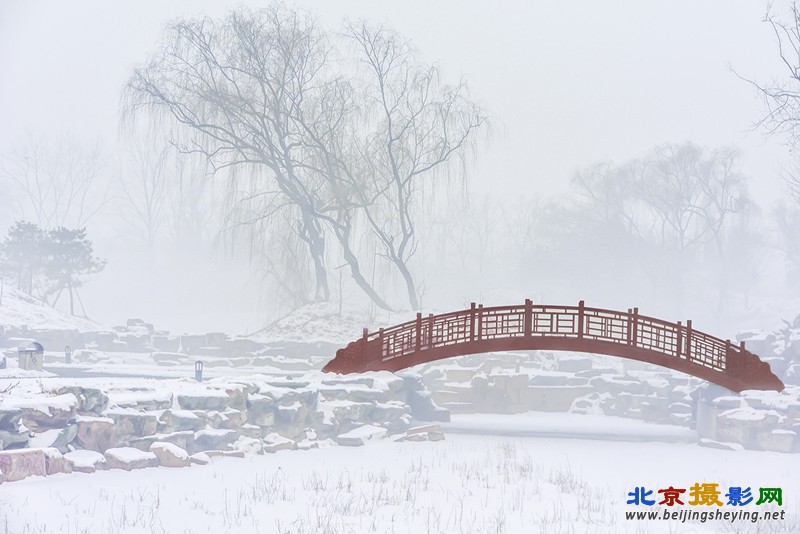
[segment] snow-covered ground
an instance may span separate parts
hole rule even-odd
[[[95,330],[99,328],[98,324],[90,320],[65,314],[11,287],[6,286],[3,291],[2,301],[0,301],[0,325],[7,327],[22,326],[32,329],[62,329]]]
[[[183,469],[153,468],[129,472],[114,470],[89,475],[77,473],[38,477],[0,486],[0,531],[34,533],[156,532],[231,533],[440,532],[444,533],[495,532],[797,532],[800,456],[750,451],[722,451],[681,443],[662,443],[645,424],[631,421],[606,425],[605,432],[632,431],[638,426],[652,441],[628,442],[591,439],[535,438],[503,435],[532,425],[557,430],[557,423],[597,430],[598,418],[562,414],[553,417],[491,415],[491,428],[487,428],[487,416],[458,416],[453,423],[492,435],[449,434],[444,442],[395,443],[381,439],[359,448],[333,447],[235,459],[216,457],[210,465]],[[689,487],[697,481],[729,486],[782,487],[787,520],[755,523],[714,521],[703,524],[672,521],[625,520],[625,512],[642,509],[625,503],[633,487]],[[752,503],[747,509],[765,509]]]

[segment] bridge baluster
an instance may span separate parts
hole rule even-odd
[[[692,320],[687,320],[686,327],[686,355],[687,359],[693,359],[691,343],[692,339]]]
[[[681,321],[677,321],[676,340],[676,357],[681,359],[682,331],[682,325]]]
[[[725,352],[724,361],[721,361],[719,366],[723,369],[727,368],[727,363],[729,360],[732,351],[731,348],[731,343],[730,339],[726,339],[725,342]]]
[[[585,306],[585,302],[581,299],[578,306],[578,338],[581,339],[584,337],[584,324]]]
[[[483,316],[482,318],[483,312],[483,305],[479,303],[477,310],[477,339],[480,341],[483,335]]]
[[[475,326],[476,320],[475,322],[476,312],[476,304],[472,301],[470,309],[470,342],[473,342],[475,339]]]
[[[434,344],[433,337],[433,332],[434,316],[431,312],[428,317],[427,332],[427,348],[432,349]]]
[[[532,301],[529,299],[525,299],[524,324],[524,337],[531,337],[532,333],[533,312],[532,305]]]
[[[639,312],[638,307],[634,307],[633,312],[630,318],[631,330],[631,345],[636,346],[638,342],[638,316]]]
[[[416,322],[415,337],[416,335],[415,351],[418,352],[421,350],[421,343],[422,321],[422,314],[419,312],[417,312],[416,317]]]

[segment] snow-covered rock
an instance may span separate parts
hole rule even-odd
[[[261,439],[251,438],[244,436],[240,436],[232,445],[232,449],[243,452],[247,455],[254,455],[263,454],[264,450],[264,445]]]
[[[58,393],[63,394],[72,393],[77,397],[79,402],[78,407],[78,411],[82,413],[92,412],[93,413],[100,413],[108,407],[109,399],[107,395],[99,388],[80,386],[67,386],[59,389]]]
[[[58,473],[69,473],[72,471],[71,466],[58,449],[54,448],[44,448],[42,449],[45,460],[45,469],[47,475],[52,475]]]
[[[77,430],[76,441],[85,449],[93,451],[102,452],[109,448],[114,447],[117,443],[117,434],[115,421],[107,417],[79,416],[76,418]]]
[[[207,465],[210,461],[210,457],[206,454],[202,452],[198,453],[190,455],[190,460],[191,464],[203,465]]]
[[[131,447],[120,447],[107,450],[103,453],[110,468],[129,470],[158,466],[159,462],[158,457],[152,452],[147,452]]]
[[[273,398],[258,394],[253,394],[248,397],[247,406],[247,422],[260,427],[268,427],[274,424],[276,404]]]
[[[20,445],[24,446],[28,444],[30,433],[24,426],[15,431],[0,430],[0,450],[12,448]]]
[[[372,425],[364,425],[340,435],[335,438],[337,444],[347,446],[360,446],[364,445],[366,441],[371,440],[385,438],[388,432],[385,428]]]
[[[30,476],[45,476],[47,473],[44,453],[42,449],[20,449],[0,452],[0,471],[2,471],[7,482],[21,480]]]
[[[140,410],[160,410],[170,408],[173,403],[173,397],[171,392],[166,389],[142,388],[136,388],[134,389],[114,389],[109,392],[109,399],[112,405],[123,408],[134,408]]]
[[[143,413],[131,408],[117,408],[107,410],[104,415],[112,419],[116,426],[116,434],[120,439],[131,436],[140,437],[151,435],[156,433],[158,426],[158,419],[156,414],[152,413]]]
[[[796,448],[797,435],[793,430],[779,429],[773,429],[772,431],[760,432],[755,435],[755,443],[756,447],[762,450],[787,453],[794,452]]]
[[[274,453],[283,450],[293,450],[297,448],[296,442],[276,433],[271,433],[263,438],[263,451],[266,453]]]
[[[174,444],[166,442],[155,442],[150,445],[150,450],[158,459],[161,466],[170,467],[185,467],[190,465],[191,461],[187,452],[183,449]]]
[[[194,441],[192,447],[192,452],[200,452],[214,450],[223,450],[228,448],[228,446],[238,439],[239,435],[237,431],[226,429],[206,429],[194,433]]]
[[[65,460],[69,463],[71,470],[75,472],[92,473],[98,470],[105,470],[109,468],[106,458],[100,452],[85,450],[77,450],[64,454]]]
[[[59,429],[49,429],[32,436],[29,441],[28,446],[34,448],[46,448],[50,447],[55,448],[63,453],[68,451],[67,447],[76,437],[78,428],[77,424],[68,424],[65,428]]]
[[[200,417],[192,411],[188,410],[168,409],[160,415],[159,420],[175,431],[197,431],[203,429],[206,423],[205,419]]]
[[[177,399],[180,407],[185,410],[209,410],[224,411],[229,407],[230,397],[225,391],[213,390],[207,390],[207,391],[189,394],[180,394]]]
[[[735,451],[744,450],[744,448],[741,444],[737,443],[721,442],[713,440],[706,438],[702,438],[698,441],[698,445],[705,447],[718,449]]]
[[[15,408],[8,406],[4,406],[0,405],[0,430],[7,430],[18,431],[18,424],[23,413],[21,408]]]
[[[65,426],[68,422],[74,420],[79,403],[77,397],[71,393],[56,396],[13,399],[4,399],[3,405],[21,409],[23,413],[21,419],[30,429],[44,428],[57,428]]]

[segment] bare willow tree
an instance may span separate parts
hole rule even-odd
[[[347,35],[357,44],[356,62],[335,55],[334,43],[309,15],[277,5],[256,11],[238,9],[220,21],[208,18],[173,23],[168,27],[160,51],[130,79],[126,89],[126,117],[134,117],[146,110],[181,126],[172,142],[185,152],[203,154],[217,169],[231,171],[229,223],[275,229],[260,222],[289,212],[296,218],[292,226],[308,250],[315,276],[314,300],[323,301],[329,298],[327,267],[328,237],[333,237],[355,283],[381,308],[391,308],[362,270],[364,229],[372,236],[405,282],[410,305],[419,308],[418,290],[408,263],[418,245],[414,214],[420,203],[423,177],[442,174],[474,146],[474,133],[486,123],[486,117],[468,97],[465,84],[452,87],[441,83],[437,68],[418,66],[407,42],[385,27],[370,28],[366,23],[349,27]]]
[[[763,20],[771,27],[777,44],[777,54],[785,73],[784,77],[775,79],[770,83],[762,83],[738,74],[740,78],[753,86],[761,97],[765,108],[764,116],[756,123],[756,127],[763,128],[769,135],[782,134],[796,150],[800,145],[800,8],[793,0],[782,14],[777,13],[771,2]],[[790,195],[795,202],[800,204],[800,165],[795,154],[795,161],[784,170]]]
[[[329,295],[325,258],[325,231],[315,214],[320,189],[318,177],[307,167],[308,153],[297,118],[306,102],[315,98],[327,63],[328,47],[324,36],[311,18],[279,6],[272,6],[255,12],[239,8],[220,21],[208,17],[174,22],[167,27],[160,49],[145,66],[136,70],[126,87],[126,117],[133,117],[142,111],[154,111],[184,127],[171,141],[184,152],[204,154],[216,170],[248,166],[271,177],[275,186],[298,210],[297,232],[306,245],[316,274],[315,300],[327,300]]]
[[[14,199],[17,218],[35,221],[40,226],[48,229],[62,226],[83,227],[103,206],[108,197],[108,187],[102,180],[102,161],[98,146],[86,147],[73,137],[61,135],[52,140],[29,135],[14,151],[0,157],[0,180],[5,182],[5,191],[11,192]]]
[[[362,89],[369,134],[358,141],[359,163],[356,171],[361,178],[362,187],[356,189],[361,199],[362,209],[372,231],[378,238],[386,258],[395,268],[405,284],[408,301],[413,309],[419,309],[420,305],[417,285],[409,263],[417,249],[419,236],[415,216],[426,192],[424,180],[442,178],[459,162],[457,178],[463,181],[465,159],[475,147],[477,131],[488,126],[488,117],[478,105],[470,99],[467,86],[463,81],[455,86],[444,84],[437,66],[421,64],[417,59],[409,41],[390,29],[362,22],[348,26],[348,35],[356,44],[357,58],[366,74]],[[428,192],[434,188],[429,183]]]

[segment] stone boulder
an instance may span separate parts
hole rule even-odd
[[[235,384],[225,383],[227,384],[215,385],[211,385],[210,390],[217,390],[225,392],[229,398],[228,406],[232,409],[241,411],[247,409],[247,402],[249,394],[249,389],[245,384],[233,383]]]
[[[130,389],[117,389],[109,391],[109,396],[112,404],[116,407],[150,411],[155,410],[161,410],[171,408],[173,403],[173,396],[171,392],[165,389],[143,388],[132,388]]]
[[[296,442],[276,433],[271,433],[263,438],[263,452],[268,453],[274,453],[283,450],[293,450],[297,448]]]
[[[115,423],[113,419],[106,417],[78,416],[76,420],[77,426],[77,430],[76,441],[85,449],[98,452],[102,452],[117,445],[117,435]]]
[[[347,395],[346,399],[355,402],[384,402],[388,400],[385,391],[368,387],[361,385],[350,385],[346,387],[347,391]]]
[[[407,415],[410,415],[410,410],[407,404],[397,401],[390,401],[386,403],[376,403],[372,408],[369,414],[370,419],[374,422],[379,423],[387,423],[395,421]]]
[[[276,404],[273,398],[258,394],[253,394],[248,397],[247,406],[247,423],[262,427],[269,427],[273,425],[275,417]]]
[[[132,409],[124,409],[123,408],[106,410],[105,415],[113,420],[116,426],[116,430],[117,436],[121,439],[128,437],[142,437],[155,434],[158,428],[158,419],[156,414],[139,412]]]
[[[21,450],[4,451],[0,452],[0,470],[3,474],[6,482],[21,480],[30,476],[46,476],[47,472],[46,468],[45,455],[42,449],[19,449]]]
[[[158,457],[152,452],[147,452],[131,447],[120,447],[106,450],[104,454],[110,468],[115,469],[122,469],[127,471],[149,467],[155,467],[159,465]]]
[[[430,392],[425,390],[422,381],[418,376],[412,375],[403,375],[402,377],[405,383],[405,388],[407,392],[407,400],[411,413],[415,419],[422,421],[435,421],[450,422],[450,411],[442,408],[435,403]]]
[[[108,407],[109,398],[103,391],[97,388],[76,386],[61,387],[58,391],[59,394],[66,394],[70,393],[76,396],[78,400],[78,405],[77,410],[82,413],[100,413]]]
[[[171,443],[165,442],[155,442],[150,446],[150,450],[158,459],[160,465],[167,467],[186,467],[191,464],[191,460],[187,452],[183,449]]]
[[[388,431],[384,428],[372,425],[363,425],[348,432],[341,434],[334,439],[337,444],[345,446],[360,446],[364,445],[366,441],[380,439],[386,437]]]
[[[0,450],[9,449],[15,449],[15,448],[27,446],[30,437],[30,433],[24,426],[16,431],[12,431],[0,430]]]
[[[29,446],[35,448],[55,448],[64,453],[68,451],[68,447],[77,436],[78,424],[71,424],[61,429],[49,429],[34,436],[29,441]]]
[[[20,400],[15,403],[23,412],[21,419],[26,426],[34,430],[41,428],[61,428],[75,419],[76,414],[79,403],[78,399],[72,392],[61,395]]]
[[[182,449],[187,450],[191,449],[194,439],[194,433],[191,431],[179,431],[174,433],[157,434],[134,439],[130,441],[129,445],[142,450],[149,450],[152,444],[156,442],[164,442],[173,444]]]
[[[218,429],[206,429],[195,433],[192,448],[192,452],[202,452],[212,450],[223,450],[228,448],[228,446],[238,439],[239,434],[236,430]]]
[[[264,450],[264,445],[261,439],[251,438],[244,436],[240,436],[232,445],[233,450],[244,452],[247,455],[254,455],[263,454]]]
[[[230,400],[229,396],[225,391],[215,390],[208,390],[202,393],[182,394],[178,395],[178,403],[181,408],[185,410],[213,410],[222,412],[228,409]]]
[[[109,356],[100,350],[81,349],[73,350],[72,358],[75,362],[82,363],[97,363],[103,361],[110,360]],[[105,348],[106,347],[110,348],[110,345],[101,345]]]
[[[190,457],[191,464],[203,465],[207,465],[211,461],[209,456],[201,451],[200,453],[192,454]]]
[[[788,453],[794,452],[797,448],[797,435],[793,430],[779,429],[774,429],[770,431],[760,432],[755,435],[755,446],[761,450]]]
[[[107,470],[109,467],[105,457],[100,452],[85,450],[77,450],[64,454],[64,457],[73,472],[92,473],[98,470]]]
[[[23,414],[22,409],[18,408],[0,406],[0,431],[17,431],[19,427],[19,422],[22,415]]]
[[[72,471],[71,464],[67,461],[59,450],[54,448],[44,448],[42,450],[44,454],[46,475],[52,475],[58,473],[69,473]]]
[[[164,411],[159,417],[159,421],[163,422],[170,428],[176,431],[198,431],[205,427],[206,423],[205,418],[202,418],[193,412],[188,410],[176,410],[170,409]]]
[[[168,353],[176,353],[180,347],[180,341],[178,337],[165,334],[156,334],[152,336],[151,341],[153,346],[156,350]]]

